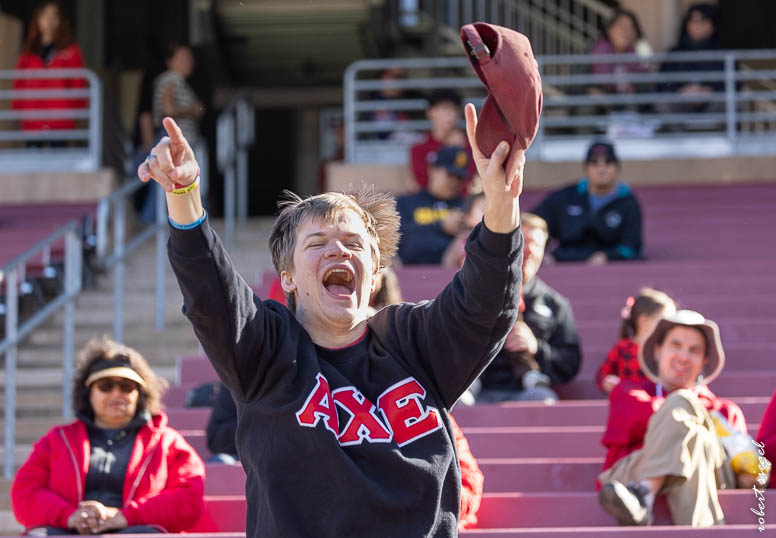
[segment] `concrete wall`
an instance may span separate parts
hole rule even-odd
[[[40,202],[58,202],[93,201],[108,195],[119,185],[114,171],[106,168],[98,172],[90,173],[62,173],[58,174],[44,173],[4,174],[0,175],[0,200],[5,204]]]
[[[673,159],[634,161],[626,161],[622,163],[621,179],[632,185],[640,186],[682,184],[697,184],[751,182],[776,182],[776,157],[734,157],[713,159]],[[409,169],[403,165],[349,165],[342,163],[332,163],[327,168],[327,190],[341,190],[364,183],[375,186],[380,190],[398,193],[408,192],[415,187]],[[574,181],[584,174],[582,164],[578,162],[547,163],[529,162],[526,167],[525,187],[529,189],[543,189],[556,188]]]

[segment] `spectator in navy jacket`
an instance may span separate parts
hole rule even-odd
[[[639,203],[627,185],[619,181],[620,164],[612,144],[605,141],[595,141],[588,150],[585,165],[586,176],[577,183],[563,188],[548,195],[533,212],[546,220],[548,224],[550,237],[559,242],[552,254],[555,261],[586,261],[591,264],[601,264],[614,260],[631,260],[642,259],[642,219]]]
[[[399,257],[404,264],[440,264],[444,253],[455,236],[465,228],[464,214],[461,208],[463,201],[460,195],[463,182],[468,175],[471,161],[468,151],[463,147],[451,147],[443,147],[437,152],[435,160],[429,168],[429,182],[427,188],[415,194],[400,197],[397,201],[397,209],[401,218],[401,241],[399,245]]]

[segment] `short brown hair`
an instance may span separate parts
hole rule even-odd
[[[527,212],[521,212],[520,216],[521,220],[521,223],[525,226],[542,230],[546,236],[549,236],[548,225],[545,219],[535,214]]]
[[[73,409],[76,414],[84,414],[90,417],[94,417],[89,398],[90,388],[85,385],[87,379],[97,364],[104,360],[120,358],[126,360],[128,364],[145,382],[145,387],[139,387],[139,396],[137,406],[137,413],[147,410],[153,415],[164,409],[161,398],[168,385],[166,380],[156,375],[143,357],[138,351],[103,336],[102,338],[95,338],[89,341],[81,352],[75,368],[73,383]]]
[[[395,200],[392,195],[376,191],[363,185],[359,190],[351,192],[330,192],[302,198],[289,191],[284,191],[285,199],[279,202],[280,213],[273,225],[269,241],[273,263],[278,275],[294,268],[293,257],[299,227],[305,221],[312,218],[321,220],[325,223],[330,223],[347,209],[355,212],[363,221],[372,243],[372,253],[376,271],[389,265],[398,248],[400,218],[396,210]],[[287,294],[289,308],[295,311],[295,304],[291,294]]]

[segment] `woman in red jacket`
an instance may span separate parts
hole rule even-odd
[[[144,359],[137,351],[106,339],[89,341],[77,365],[74,380],[74,409],[77,420],[70,424],[54,428],[34,445],[32,454],[17,473],[11,489],[11,497],[14,514],[31,535],[64,534],[100,534],[108,532],[127,532],[136,533],[184,531],[196,523],[203,508],[204,464],[194,450],[177,431],[167,426],[167,416],[161,409],[161,395],[167,383],[154,374]]]
[[[39,6],[33,14],[24,45],[16,66],[18,70],[31,69],[48,69],[83,68],[84,64],[79,46],[74,42],[68,21],[64,16],[58,1],[47,1]],[[59,98],[19,99],[13,102],[13,108],[19,110],[65,110],[86,108],[86,101],[81,98]],[[14,90],[58,90],[84,88],[86,84],[86,79],[50,78],[45,79],[21,78],[14,81]],[[25,131],[67,130],[76,128],[75,119],[36,118],[23,120],[20,127]],[[65,141],[55,140],[47,143],[53,146],[63,146]]]

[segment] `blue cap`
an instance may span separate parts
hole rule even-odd
[[[462,179],[468,178],[470,174],[469,168],[471,159],[467,150],[463,147],[447,146],[439,149],[432,165],[444,168],[450,173]]]

